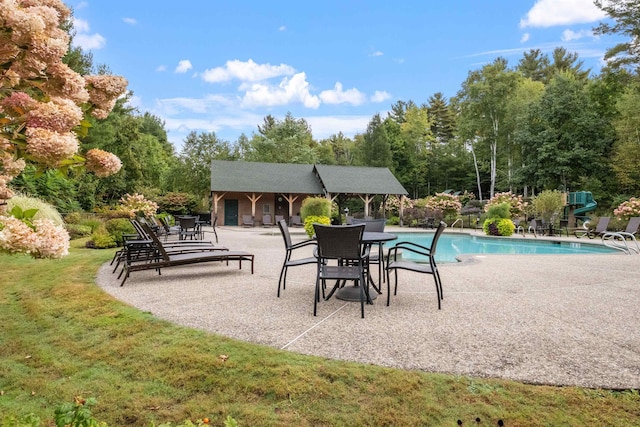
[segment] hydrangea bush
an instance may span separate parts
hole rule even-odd
[[[425,206],[428,209],[441,211],[444,218],[450,221],[456,218],[459,214],[462,208],[462,206],[458,196],[445,193],[437,193],[433,196],[426,197]]]
[[[510,212],[511,218],[516,218],[524,215],[528,203],[524,201],[521,195],[516,195],[509,191],[510,192],[495,193],[493,197],[489,200],[485,206],[485,212],[488,212],[491,206],[498,205],[507,202],[510,206]]]
[[[129,216],[132,218],[140,214],[146,217],[152,216],[156,214],[158,206],[155,202],[148,200],[142,195],[137,193],[132,194],[134,195],[126,194],[119,200],[121,201],[123,210],[129,212]]]
[[[55,258],[66,254],[69,237],[65,230],[46,221],[26,221],[7,213],[7,202],[14,194],[8,186],[9,182],[21,173],[28,161],[45,168],[67,168],[83,166],[101,178],[119,172],[122,163],[115,155],[98,149],[90,150],[81,157],[78,136],[86,134],[90,125],[87,114],[99,119],[106,118],[119,96],[126,91],[127,82],[123,77],[107,75],[81,76],[61,61],[69,49],[69,36],[61,27],[70,19],[70,10],[59,0],[0,0],[0,230],[1,250],[10,253],[28,253],[34,256]]]
[[[619,218],[624,220],[628,220],[632,217],[640,216],[640,198],[631,197],[629,200],[622,203],[614,210],[614,215]]]

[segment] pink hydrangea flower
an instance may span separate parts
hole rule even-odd
[[[39,128],[27,128],[26,132],[27,148],[27,152],[36,160],[46,165],[55,167],[63,160],[70,158],[77,152],[79,144],[76,136],[73,132],[59,133],[47,129]]]
[[[56,259],[68,255],[68,251],[70,246],[70,237],[67,231],[61,226],[57,226],[54,222],[49,219],[39,219],[32,222],[36,228],[35,235],[37,239],[37,244],[36,249],[33,254],[35,258],[52,258]]]
[[[120,159],[113,154],[99,149],[90,149],[85,156],[86,162],[85,166],[87,170],[94,173],[99,177],[104,177],[112,175],[118,172],[122,165]]]

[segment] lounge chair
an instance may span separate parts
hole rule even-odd
[[[311,257],[291,259],[295,250],[308,246],[316,246],[317,244],[316,240],[309,239],[293,244],[288,227],[285,220],[283,219],[278,221],[278,225],[281,231],[285,245],[286,253],[279,279],[277,296],[279,297],[281,288],[286,290],[286,278],[289,267],[299,266],[309,264],[315,264],[318,260],[313,256]]]
[[[254,274],[254,255],[245,251],[215,250],[208,248],[193,248],[186,252],[174,252],[166,248],[154,233],[150,233],[153,242],[152,244],[151,251],[147,252],[150,258],[139,262],[126,263],[123,270],[125,274],[120,286],[123,286],[131,272],[152,269],[157,270],[161,275],[161,269],[173,267],[211,262],[221,262],[238,261],[240,270],[242,267],[242,261],[249,261],[251,264],[251,274]]]
[[[116,252],[111,264],[117,259],[117,262],[112,272],[116,272],[122,262],[125,266],[137,262],[147,262],[153,259],[157,256],[152,235],[159,239],[159,237],[149,225],[135,220],[130,220],[137,233],[136,237],[129,237],[125,241],[122,249]],[[207,251],[226,251],[229,249],[224,246],[207,241],[173,241],[168,243],[164,242],[164,247],[167,252],[176,253],[181,253]],[[119,279],[124,271],[124,267],[118,277]]]
[[[253,216],[251,215],[243,215],[242,218],[242,226],[247,227],[254,227],[254,223]]]
[[[625,230],[620,232],[607,232],[602,235],[602,240],[605,245],[615,247],[622,250],[627,254],[636,253],[640,253],[640,246],[635,237],[639,230],[640,226],[640,217],[632,217],[629,221]],[[627,241],[631,241],[631,246]]]
[[[600,237],[609,232],[607,229],[610,221],[610,217],[600,217],[597,224],[595,229],[588,229],[590,228],[579,230],[581,229],[575,231],[574,234],[577,238],[580,238],[586,236],[591,239],[593,239],[596,237]]]

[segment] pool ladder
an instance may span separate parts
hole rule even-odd
[[[453,229],[454,229],[454,227],[459,221],[460,223],[460,231],[463,231],[463,228],[464,226],[462,218],[458,218],[452,223],[450,227]]]
[[[636,254],[640,254],[640,246],[635,238],[633,234],[621,232],[610,232],[603,234],[602,239],[603,244],[608,247],[616,249],[621,251],[628,255]],[[627,237],[631,238],[628,242],[626,238]],[[633,243],[631,245],[628,243]]]

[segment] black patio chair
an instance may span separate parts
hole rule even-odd
[[[280,274],[279,279],[277,295],[279,298],[281,289],[286,289],[286,278],[289,267],[294,267],[309,264],[314,264],[318,261],[314,256],[302,258],[292,259],[293,252],[298,249],[309,246],[317,246],[317,241],[309,239],[294,244],[292,241],[291,235],[285,219],[282,219],[277,222],[283,237],[286,252],[285,257]]]
[[[325,299],[329,299],[342,283],[348,280],[359,286],[360,290],[361,315],[364,319],[364,302],[371,303],[368,291],[367,269],[368,261],[368,247],[365,251],[361,251],[361,242],[365,224],[346,226],[329,226],[318,224],[314,224],[317,243],[317,274],[314,301],[314,316],[317,316],[317,304],[320,300],[320,289],[325,289],[327,280],[335,281],[335,285]]]
[[[384,254],[383,250],[384,242],[378,242],[376,252],[371,251],[369,257],[369,264],[378,265],[378,277],[380,282],[385,282],[385,275],[383,274],[384,258]],[[359,219],[353,218],[353,224],[365,224],[365,232],[384,232],[386,223],[386,219]]]
[[[198,240],[201,234],[197,224],[198,218],[194,216],[181,216],[180,219],[180,225],[179,240],[186,240],[187,238],[191,240]]]
[[[410,242],[401,242],[389,249],[389,261],[386,268],[387,280],[387,306],[390,306],[390,272],[394,271],[394,295],[397,295],[398,279],[398,270],[405,270],[425,274],[433,275],[437,294],[438,304],[438,309],[441,309],[441,301],[443,297],[442,283],[440,278],[435,259],[437,244],[440,237],[447,225],[441,221],[435,233],[432,241],[429,247]],[[402,259],[400,254],[403,252],[411,253],[424,256],[428,258],[428,263],[418,262]]]

